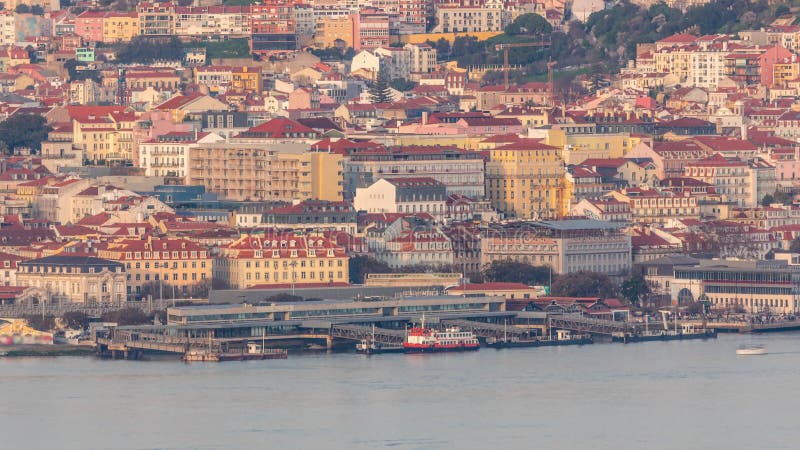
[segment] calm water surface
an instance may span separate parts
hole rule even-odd
[[[800,441],[800,417],[797,406],[800,376],[800,333],[785,333],[756,337],[725,335],[714,341],[662,342],[501,350],[484,349],[468,354],[366,356],[351,354],[293,356],[289,360],[185,364],[174,360],[139,362],[97,360],[92,358],[0,359],[0,449],[214,449],[218,448],[333,449],[389,448],[404,449],[759,449],[774,448],[797,449]],[[737,345],[755,341],[766,346],[770,355],[750,357],[735,356]]]

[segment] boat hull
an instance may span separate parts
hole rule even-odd
[[[476,351],[481,347],[479,345],[461,346],[409,346],[405,345],[403,349],[405,353],[432,353],[453,352],[457,352]]]
[[[498,341],[486,344],[487,347],[499,349],[506,348],[537,347],[571,345],[586,345],[593,344],[593,340],[590,338],[582,338],[580,339],[556,340],[542,340],[520,341]]]
[[[742,356],[750,356],[765,355],[766,351],[763,349],[737,349],[735,354]]]
[[[639,342],[660,341],[685,340],[702,339],[712,339],[717,337],[717,333],[713,329],[705,332],[695,333],[663,334],[665,335],[647,335],[645,336],[633,334],[621,336],[618,335],[612,336],[612,342],[633,343]]]
[[[262,353],[247,353],[225,352],[191,352],[184,355],[183,360],[187,362],[213,362],[236,361],[262,360],[273,359],[287,359],[288,353],[284,350],[278,351]]]
[[[387,347],[380,346],[378,347],[357,348],[356,351],[359,353],[368,355],[372,354],[395,353],[401,353],[406,350],[402,347],[393,347],[395,346]]]

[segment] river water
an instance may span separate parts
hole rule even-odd
[[[800,377],[800,332],[761,336],[721,335],[717,340],[492,350],[460,354],[418,355],[292,354],[288,360],[185,364],[175,360],[113,361],[82,357],[0,359],[0,449],[252,449],[455,449],[736,449],[799,448],[800,426],[797,403]],[[769,355],[744,357],[735,355],[736,346],[755,342],[766,345]]]

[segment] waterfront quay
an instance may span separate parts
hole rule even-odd
[[[506,311],[506,298],[495,296],[458,297],[454,296],[425,296],[372,300],[332,300],[254,304],[221,304],[167,308],[168,323],[164,325],[129,326],[113,327],[98,333],[96,340],[99,352],[114,357],[137,359],[146,350],[181,354],[206,349],[222,352],[239,350],[254,342],[260,342],[266,347],[279,347],[332,349],[368,339],[384,345],[396,346],[403,344],[407,327],[424,319],[429,324],[458,327],[484,339],[509,339],[528,341],[544,337],[559,329],[601,335],[639,331],[639,324],[586,317],[576,314],[558,314],[532,310]]]
[[[138,359],[146,352],[164,352],[184,355],[202,351],[218,354],[236,353],[243,354],[248,346],[259,345],[263,349],[337,349],[352,348],[356,342],[368,340],[384,346],[396,347],[403,345],[408,327],[423,321],[435,327],[455,326],[473,333],[483,341],[533,342],[554,336],[561,330],[609,339],[615,336],[627,336],[633,339],[653,331],[658,325],[641,322],[602,319],[564,310],[551,311],[534,307],[533,303],[519,311],[508,311],[506,298],[498,296],[458,296],[432,295],[431,296],[261,303],[211,304],[167,308],[167,324],[111,327],[97,332],[96,339],[98,353],[115,358]],[[800,321],[789,321],[761,324],[742,322],[708,322],[685,320],[674,323],[675,327],[721,331],[748,332],[784,331],[800,328]]]

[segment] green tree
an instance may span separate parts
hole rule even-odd
[[[16,6],[15,11],[18,14],[25,14],[30,13],[30,8],[27,4],[21,3]]]
[[[790,245],[789,251],[793,253],[800,253],[800,237],[795,237],[792,241]]]
[[[390,86],[395,89],[401,92],[409,91],[414,88],[417,84],[412,81],[408,80],[404,78],[396,78],[391,81]]]
[[[41,147],[41,142],[47,138],[47,134],[53,129],[46,124],[45,118],[39,115],[29,114],[15,114],[4,121],[0,123],[0,141],[5,145],[8,150],[12,151],[18,148],[30,148],[38,151]]]
[[[42,16],[45,12],[42,6],[38,5],[34,5],[30,7],[30,13],[34,15]]]
[[[777,191],[773,194],[774,202],[779,203],[786,205],[791,205],[793,202],[794,196],[792,193],[788,193],[779,191]]]
[[[370,97],[372,103],[392,103],[391,88],[389,84],[387,69],[385,69],[386,65],[382,64],[379,70],[377,80],[374,81],[369,90]]]
[[[286,293],[281,293],[270,296],[264,299],[264,303],[283,302],[295,302],[304,301],[303,297]]]
[[[22,316],[26,321],[29,326],[37,330],[46,332],[55,329],[55,320],[54,316],[50,315],[32,314],[27,314]]]
[[[367,274],[374,273],[391,273],[392,271],[390,267],[385,263],[378,260],[370,256],[361,255],[350,258],[349,263],[349,278],[351,283],[356,284],[363,284]]]
[[[773,195],[769,194],[766,194],[762,199],[761,204],[764,206],[768,206],[774,203],[775,203],[775,199]]]
[[[615,288],[608,276],[599,273],[587,271],[579,271],[558,276],[552,284],[551,294],[555,296],[574,297],[597,297],[608,298],[616,296]]]
[[[132,63],[147,64],[158,60],[179,61],[183,59],[183,44],[175,35],[167,39],[161,38],[152,38],[144,36],[139,36],[126,43],[122,44],[117,47],[117,59],[120,63],[127,64]]]
[[[99,84],[102,80],[102,76],[98,70],[85,70],[86,66],[85,64],[71,58],[64,63],[64,67],[68,72],[71,81],[91,79]]]
[[[637,306],[641,306],[641,303],[646,297],[650,293],[650,289],[643,277],[640,274],[636,274],[623,282],[620,288],[620,294],[632,304]]]
[[[103,321],[108,322],[114,322],[121,326],[146,324],[150,323],[151,317],[140,309],[134,308],[125,308],[118,310],[105,313],[101,316]]]
[[[437,59],[441,60],[445,60],[449,57],[451,50],[450,42],[444,38],[440,38],[436,41],[427,40],[426,43],[437,51]]]
[[[89,325],[89,318],[87,314],[81,311],[71,311],[63,314],[62,318],[63,322],[68,328],[78,330],[82,330],[86,329]]]
[[[540,15],[532,13],[519,15],[511,24],[510,24],[504,29],[506,35],[515,35],[524,34],[531,35],[551,33],[553,29],[550,23]]]
[[[551,273],[550,267],[546,266],[533,266],[528,264],[507,260],[509,261],[494,261],[488,265],[483,270],[483,275],[486,280],[492,282],[511,282],[522,283],[528,285],[545,285],[549,284]]]

